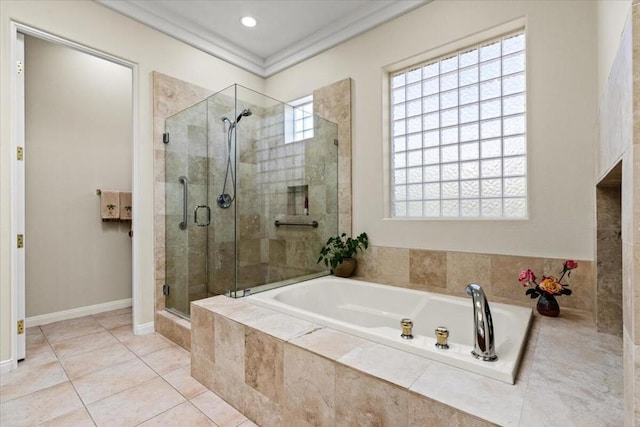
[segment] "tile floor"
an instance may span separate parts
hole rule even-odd
[[[190,353],[157,333],[141,336],[134,336],[131,329],[131,309],[127,308],[26,329],[27,360],[20,362],[17,370],[0,376],[0,427],[25,426],[166,426],[256,426],[252,422],[190,376]]]

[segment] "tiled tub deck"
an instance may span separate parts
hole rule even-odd
[[[622,342],[619,337],[596,333],[590,313],[564,308],[559,318],[535,317],[529,341],[515,385],[510,385],[374,343],[303,320],[250,304],[244,300],[219,296],[192,303],[191,316],[192,328],[191,359],[192,376],[216,393],[256,423],[263,426],[327,426],[350,425],[403,426],[484,426],[496,424],[506,426],[621,426],[623,422]]]

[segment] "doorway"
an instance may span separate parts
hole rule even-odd
[[[133,180],[135,135],[135,65],[30,28],[14,24],[16,47],[24,40],[25,55],[21,65],[25,85],[16,84],[16,98],[25,103],[18,121],[23,123],[24,137],[14,143],[22,148],[23,158],[17,161],[16,171],[24,170],[22,186],[18,175],[12,198],[17,201],[13,229],[22,222],[24,250],[16,249],[18,263],[13,291],[16,322],[22,319],[27,327],[88,315],[133,305],[133,316],[135,320],[135,289],[132,250],[134,237],[130,233],[132,221],[105,222],[101,221],[99,189],[108,189],[133,193],[133,207],[137,199]],[[24,333],[12,338],[13,362],[24,358]]]

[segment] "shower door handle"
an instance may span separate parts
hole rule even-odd
[[[187,216],[188,194],[188,180],[186,176],[180,176],[179,181],[183,186],[183,221],[179,223],[179,228],[184,231],[187,227]]]
[[[194,223],[198,226],[202,227],[210,225],[211,219],[211,210],[209,206],[203,205],[198,205],[194,211]],[[207,213],[207,222],[202,224],[201,225],[198,221],[198,213],[199,209],[206,209]]]

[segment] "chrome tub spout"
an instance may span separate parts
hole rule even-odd
[[[474,331],[475,343],[472,355],[477,358],[484,361],[496,361],[498,358],[495,353],[495,346],[493,325],[490,307],[483,290],[479,284],[470,284],[465,289],[466,293],[472,297],[474,314]]]

